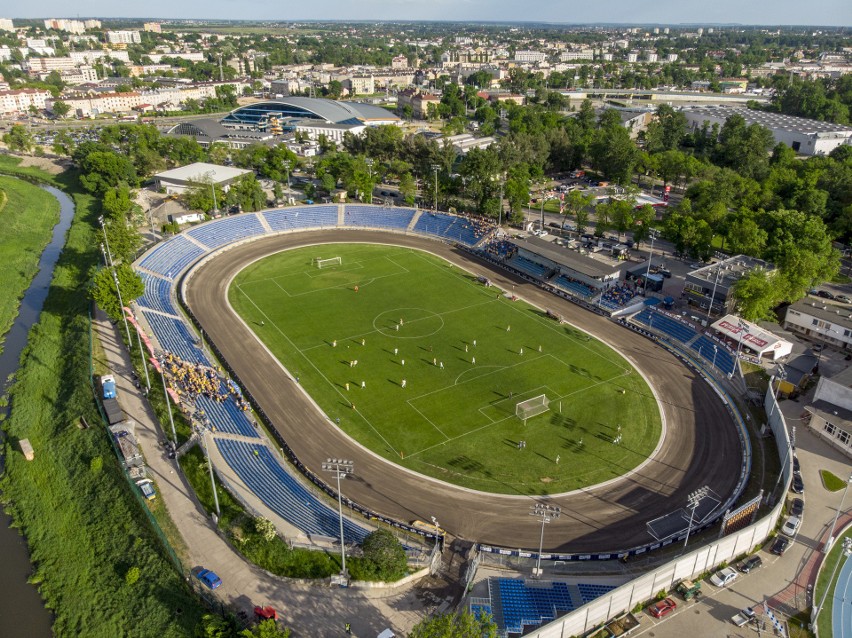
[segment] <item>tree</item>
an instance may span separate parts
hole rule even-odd
[[[565,219],[570,216],[575,219],[576,227],[578,233],[583,233],[587,225],[589,217],[589,208],[593,203],[595,198],[593,194],[585,194],[577,189],[569,192],[565,198],[563,210],[565,217],[563,219],[562,228],[564,228]]]
[[[212,184],[209,180],[205,182],[199,182],[190,180],[182,196],[182,198],[187,207],[193,210],[199,210],[206,213],[214,212],[214,208],[221,207],[225,201],[225,195],[220,186]]]
[[[399,579],[407,573],[407,559],[403,547],[392,533],[384,529],[380,529],[368,534],[362,545],[363,555],[361,569],[363,575],[370,579],[386,581],[391,581]]]
[[[634,165],[638,158],[638,150],[628,132],[621,124],[620,118],[617,112],[613,110],[603,112],[600,125],[590,149],[593,166],[611,180],[619,184],[628,184],[632,175]]]
[[[267,619],[259,622],[253,627],[245,629],[237,635],[241,638],[289,638],[291,634],[289,629],[279,627],[277,623],[274,619]]]
[[[90,153],[86,153],[85,145],[80,145],[75,153],[75,159],[79,158],[78,162],[81,171],[80,182],[89,192],[102,195],[108,190],[122,184],[126,184],[132,187],[137,185],[137,174],[132,162],[128,157],[111,151],[94,151]]]
[[[11,150],[29,153],[33,147],[34,141],[32,134],[24,125],[14,124],[9,131],[9,132],[3,135],[3,141]]]
[[[734,285],[733,294],[737,301],[738,312],[745,319],[754,322],[764,320],[777,320],[772,309],[784,300],[785,293],[777,277],[777,273],[772,273],[760,268],[755,268],[738,280]]]
[[[738,113],[727,118],[720,131],[719,140],[714,153],[714,162],[720,166],[731,168],[743,176],[761,180],[768,173],[769,151],[773,145],[774,139],[772,133],[766,128],[758,124],[747,125],[745,119]]]
[[[656,211],[651,205],[645,204],[634,211],[634,216],[633,237],[634,241],[637,246],[649,237],[652,229],[652,224],[656,217]]]
[[[65,102],[58,100],[54,101],[52,106],[52,110],[55,116],[59,118],[63,118],[67,116],[71,109],[71,107]]]
[[[260,184],[254,174],[250,173],[242,176],[233,183],[228,193],[228,200],[239,206],[242,211],[251,212],[259,210],[265,207],[266,201],[266,196]]]
[[[677,150],[685,136],[687,127],[687,120],[684,113],[667,105],[660,105],[653,120],[649,123],[645,135],[647,152],[654,153]]]
[[[437,614],[422,621],[413,628],[409,634],[409,638],[497,638],[497,627],[489,615],[484,615],[479,618],[469,611],[465,611],[460,614]]]
[[[505,196],[509,202],[510,208],[513,214],[520,214],[523,206],[528,204],[530,199],[530,194],[529,187],[530,181],[528,167],[524,164],[519,164],[514,166],[510,169],[508,178],[505,185]]]
[[[611,202],[611,220],[613,227],[618,233],[619,240],[625,232],[632,228],[635,218],[634,214],[635,206],[634,202],[630,200],[616,199]]]
[[[401,196],[406,204],[410,206],[414,204],[416,200],[416,183],[411,173],[406,173],[400,178],[399,191]]]
[[[114,321],[121,319],[122,315],[112,269],[108,267],[104,267],[97,272],[92,281],[91,297],[97,304]],[[119,282],[122,300],[125,306],[144,293],[144,285],[140,276],[127,264],[116,264],[115,272]]]
[[[764,251],[768,237],[767,232],[760,227],[754,215],[749,210],[744,210],[731,216],[727,223],[726,242],[727,249],[735,254],[739,253],[754,256],[761,256]]]

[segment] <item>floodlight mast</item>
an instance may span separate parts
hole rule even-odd
[[[541,524],[540,542],[536,565],[533,575],[535,577],[540,578],[542,572],[541,567],[541,556],[543,549],[543,537],[545,525],[559,518],[561,514],[561,510],[560,506],[537,503],[530,508],[529,515],[536,517],[540,520]]]
[[[341,577],[347,578],[345,558],[345,547],[342,504],[342,497],[340,485],[341,479],[354,472],[354,463],[349,460],[328,458],[322,465],[323,470],[334,474],[337,480],[337,487],[339,511],[339,521],[341,548]]]

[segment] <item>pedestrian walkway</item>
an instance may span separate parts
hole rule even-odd
[[[251,615],[254,604],[271,605],[282,614],[283,624],[291,628],[293,637],[328,638],[341,636],[344,623],[351,622],[353,636],[372,637],[385,628],[405,633],[431,609],[424,609],[423,590],[410,585],[396,589],[329,588],[325,581],[309,582],[278,578],[249,563],[225,540],[203,508],[174,460],[170,460],[160,443],[165,437],[150,406],[134,384],[130,359],[121,342],[116,327],[99,311],[94,320],[94,327],[116,380],[120,400],[128,418],[136,422],[136,435],[145,458],[150,478],[156,482],[157,490],[185,544],[185,548],[176,548],[186,571],[195,566],[203,566],[216,572],[224,583],[215,593],[226,604]]]

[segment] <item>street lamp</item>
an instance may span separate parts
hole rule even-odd
[[[119,305],[119,309],[125,325],[127,336],[127,346],[129,351],[132,350],[132,343],[130,331],[125,312],[118,279],[115,268],[112,265],[112,258],[107,245],[106,249],[103,243],[101,245],[101,249],[104,256],[105,264],[108,264],[111,269],[114,283],[116,288]],[[104,236],[106,240],[106,232],[104,228]],[[103,220],[102,216],[100,219]]]
[[[435,516],[431,516],[431,520],[435,528],[435,547],[437,551],[440,533],[440,527],[438,522]]]
[[[354,462],[342,459],[330,458],[321,464],[323,470],[334,474],[337,480],[337,487],[339,511],[340,541],[341,539],[341,577],[347,578],[345,559],[345,548],[341,490],[340,485],[341,480],[354,472]]]
[[[703,486],[688,495],[688,507],[690,507],[690,517],[687,532],[684,543],[684,548],[686,548],[691,531],[693,521],[695,512],[701,501],[709,494],[710,490],[709,486]]]
[[[440,169],[440,165],[436,164],[432,164],[431,167],[434,173],[434,190],[435,194],[434,201],[434,209],[437,213],[438,197],[438,170]]]
[[[544,231],[544,218],[543,211],[545,203],[552,200],[559,199],[551,194],[547,196],[543,196],[541,200],[540,215],[540,230]]]
[[[710,300],[708,306],[707,319],[707,323],[709,326],[711,322],[710,320],[712,309],[713,304],[715,299],[715,294],[717,289],[719,278],[721,271],[722,262],[717,262],[716,274]]]
[[[834,533],[840,511],[842,510],[844,501],[849,488],[850,483],[852,483],[852,474],[847,480],[843,493],[834,518],[825,550],[827,552],[829,551],[834,541]]]
[[[215,482],[212,458],[210,456],[207,440],[207,435],[209,431],[205,428],[202,432],[202,437],[204,444],[204,448],[207,459],[215,507],[217,520],[217,525],[220,515],[220,510],[217,492]]]
[[[540,520],[541,524],[540,544],[537,559],[536,567],[533,574],[534,577],[540,577],[542,573],[540,566],[541,562],[541,556],[543,549],[543,542],[544,526],[557,518],[561,515],[561,509],[559,506],[537,503],[531,507],[528,515],[536,517]]]
[[[166,405],[171,427],[175,449],[176,451],[178,442],[177,441],[176,433],[172,411],[169,395],[166,384],[165,370],[161,365],[161,377]]]
[[[372,172],[372,168],[374,164],[374,160],[371,158],[366,158],[366,164],[368,168],[369,178],[369,189],[370,187],[369,196],[369,201],[368,203],[372,204],[373,191]]]
[[[832,585],[836,576],[837,570],[841,562],[842,562],[839,556],[838,559],[834,567],[831,578],[826,585],[826,588],[818,606],[814,608],[812,622],[812,626],[816,628],[818,617],[823,608],[828,592],[832,589]],[[842,556],[846,557],[847,561],[852,554],[852,537],[846,537],[843,542]]]
[[[729,375],[729,379],[733,377],[734,370],[736,369],[739,364],[739,360],[743,339],[745,332],[749,329],[749,325],[744,321],[742,319],[738,319],[738,327],[742,333],[737,335],[738,339],[738,343],[736,355],[736,359],[734,368]]]
[[[283,163],[286,172],[287,186],[287,202],[289,205],[289,200],[291,191],[290,180],[290,176],[291,162],[288,160]]]
[[[651,239],[651,245],[649,253],[648,261],[648,265],[646,271],[643,289],[643,296],[646,296],[647,292],[647,283],[650,270],[652,262],[653,251],[655,239],[657,238],[657,233],[652,229],[648,232]]]
[[[715,372],[715,366],[716,358],[718,350],[718,347],[715,343],[713,346],[713,350],[714,354],[713,356],[712,367]]]
[[[136,330],[138,343],[142,364],[145,372],[146,382],[146,389],[150,392],[151,387],[150,380],[145,352],[142,345],[141,338],[141,331],[138,324],[138,319],[135,326]]]

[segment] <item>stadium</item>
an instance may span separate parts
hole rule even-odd
[[[352,460],[356,471],[345,487],[347,541],[362,539],[376,518],[405,529],[411,521],[437,519],[449,534],[490,548],[538,548],[540,526],[529,514],[530,504],[545,503],[561,507],[562,519],[548,531],[544,546],[556,558],[575,560],[621,556],[667,545],[685,534],[684,506],[690,493],[707,486],[714,495],[695,516],[693,530],[710,524],[732,505],[742,491],[748,463],[743,434],[725,400],[697,369],[644,335],[641,328],[630,329],[542,287],[520,270],[498,267],[490,257],[495,247],[494,228],[472,219],[412,209],[359,205],[316,205],[245,214],[199,225],[151,249],[135,265],[145,284],[145,294],[136,302],[158,350],[170,352],[187,362],[215,364],[203,346],[211,347],[276,439],[271,444],[253,424],[251,415],[233,403],[200,398],[220,457],[264,503],[309,536],[333,538],[337,532],[336,512],[319,491],[337,497],[324,478],[321,465],[330,457]],[[516,486],[501,490],[472,489],[414,470],[402,457],[391,460],[338,423],[325,397],[310,395],[300,382],[303,369],[289,370],[258,335],[257,321],[241,316],[233,305],[232,285],[242,272],[270,257],[306,248],[312,256],[332,257],[353,245],[410,249],[487,282],[514,310],[513,296],[525,300],[552,324],[558,316],[567,327],[619,354],[652,390],[662,423],[657,440],[639,461],[613,464],[605,480],[549,494],[547,489],[520,493]],[[178,299],[204,336],[204,344],[183,317]],[[336,273],[351,257],[316,273]],[[570,447],[560,454],[570,477]],[[536,419],[553,420],[554,405]],[[605,399],[589,394],[589,401],[601,405]],[[346,410],[354,410],[351,400],[340,402]],[[345,281],[340,287],[350,294],[352,287]],[[581,403],[587,388],[573,399]],[[519,452],[506,445],[505,455]],[[526,340],[534,349],[540,339]],[[343,336],[324,335],[330,341]]]

